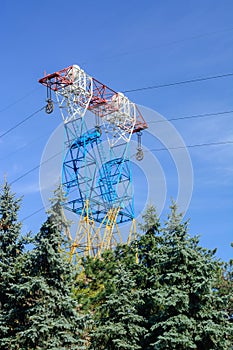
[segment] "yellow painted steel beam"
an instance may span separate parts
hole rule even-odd
[[[89,201],[86,199],[85,205],[82,211],[76,233],[76,235],[70,250],[70,260],[72,260],[74,254],[84,256],[101,257],[104,251],[108,249],[113,249],[118,244],[123,242],[120,230],[117,221],[118,215],[121,207],[111,208],[107,212],[99,226],[96,226],[91,210]],[[136,238],[136,223],[135,219],[133,219],[128,238],[127,243],[128,244]]]

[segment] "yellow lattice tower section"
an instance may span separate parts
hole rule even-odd
[[[95,224],[89,205],[89,201],[87,199],[86,201],[82,211],[79,222],[76,232],[75,238],[73,242],[71,248],[70,253],[71,259],[77,249],[80,255],[85,256],[95,256],[98,250],[98,248],[100,244],[100,238],[96,229]]]
[[[89,205],[89,201],[87,200],[81,214],[80,218],[76,232],[75,238],[73,241],[70,252],[70,259],[72,259],[74,255],[79,256],[85,256],[100,257],[104,251],[110,249],[114,249],[116,245],[123,242],[122,236],[119,227],[117,223],[117,217],[121,208],[111,208],[107,213],[102,221],[98,227],[93,218],[90,206]],[[135,220],[133,220],[127,240],[127,245],[136,237],[136,224]]]
[[[127,240],[127,244],[129,244],[134,240],[137,238],[136,229],[136,220],[134,219],[133,218],[132,222],[129,232],[129,234]]]
[[[103,252],[105,250],[109,249],[113,249],[118,243],[122,243],[122,239],[118,224],[116,222],[117,218],[120,208],[111,208],[106,215],[103,220],[101,224],[98,228],[98,230],[102,231],[102,238],[100,248],[98,254],[99,257]]]

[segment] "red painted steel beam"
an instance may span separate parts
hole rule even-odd
[[[69,67],[45,76],[39,80],[39,83],[51,89],[52,90],[57,91],[69,85],[73,84],[73,76],[72,67],[74,66],[69,66]],[[67,79],[68,73],[69,75],[69,77]],[[70,74],[71,71],[72,74]]]

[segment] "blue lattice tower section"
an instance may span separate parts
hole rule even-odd
[[[67,204],[67,208],[77,214],[81,215],[86,200],[91,198],[94,190],[94,183],[98,166],[93,149],[97,147],[100,140],[101,134],[99,130],[94,128],[84,132],[84,133],[75,137],[72,141],[68,143],[69,145],[63,164],[63,175],[62,182],[69,199]]]
[[[134,216],[134,211],[132,189],[132,179],[131,164],[129,159],[119,158],[115,158],[103,164],[100,170],[98,184],[99,184],[100,194],[103,200],[110,208],[114,207],[119,209],[118,215],[116,219],[116,223],[119,224],[129,221],[133,220]]]
[[[72,245],[71,256],[76,249],[87,255],[100,255],[106,248],[111,248],[118,242],[122,240],[119,225],[134,220],[134,214],[132,176],[130,157],[130,140],[134,133],[140,134],[147,126],[137,106],[122,94],[114,91],[87,74],[77,65],[73,65],[62,70],[45,76],[39,82],[46,86],[49,93],[47,97],[49,113],[52,105],[51,91],[55,92],[56,97],[64,123],[65,133],[65,150],[64,154],[62,183],[68,198],[66,208],[80,216],[79,224],[76,236]],[[143,154],[140,146],[138,150],[139,159]]]

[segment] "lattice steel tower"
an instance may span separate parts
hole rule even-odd
[[[116,243],[122,241],[119,225],[126,222],[131,222],[134,228],[134,204],[130,155],[130,141],[133,133],[137,133],[138,141],[137,160],[142,159],[141,137],[142,131],[147,125],[137,106],[121,93],[117,93],[86,73],[78,65],[74,65],[43,77],[39,82],[47,87],[47,104],[46,109],[47,113],[53,112],[52,90],[55,94],[64,123],[65,133],[65,151],[62,169],[62,184],[68,199],[65,208],[79,215],[80,219],[75,238],[72,245],[71,255],[76,249],[86,255],[99,256],[106,249],[114,247]]]

